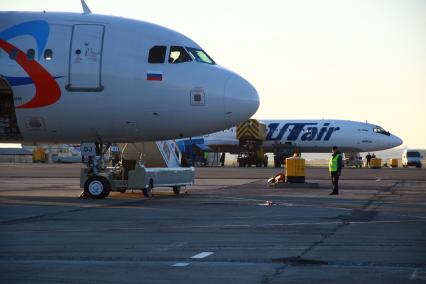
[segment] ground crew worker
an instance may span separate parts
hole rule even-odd
[[[372,157],[369,152],[366,156],[366,167],[370,167],[370,162]]]
[[[204,152],[204,158],[203,156],[204,160],[204,166],[208,166],[208,162],[209,154],[208,152]]]
[[[222,154],[220,158],[220,163],[222,167],[224,167],[225,161],[225,152],[222,152]]]
[[[336,146],[333,146],[332,151],[332,155],[329,162],[329,170],[333,187],[333,191],[329,194],[332,195],[338,195],[338,183],[341,173],[342,165],[343,167],[342,155],[340,151],[338,151]]]
[[[268,158],[267,154],[264,154],[263,161],[263,165],[264,167],[268,167]]]

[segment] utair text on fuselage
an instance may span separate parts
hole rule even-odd
[[[284,123],[274,122],[267,125],[268,132],[267,133],[266,140],[283,140],[284,138],[288,141],[296,141],[299,137],[303,141],[329,141],[334,132],[339,131],[341,127],[336,127],[332,126],[327,122],[322,123],[322,126],[318,123],[309,123],[305,122],[295,123]]]

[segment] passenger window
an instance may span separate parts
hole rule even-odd
[[[174,64],[192,61],[191,57],[190,56],[183,47],[179,46],[171,46],[170,51],[169,59],[169,63]]]
[[[165,59],[166,51],[166,46],[155,46],[151,48],[149,52],[148,62],[151,63],[164,63]]]
[[[9,58],[13,60],[16,60],[18,53],[17,49],[13,48],[10,52],[9,54]]]
[[[53,56],[53,53],[51,49],[46,49],[44,52],[44,59],[47,60],[51,60]]]
[[[35,50],[33,49],[28,49],[27,52],[27,57],[29,60],[33,60],[35,56]]]

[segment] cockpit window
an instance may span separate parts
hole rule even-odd
[[[373,129],[374,133],[377,133],[385,135],[390,136],[390,133],[382,128],[382,127],[377,126]]]
[[[215,65],[215,63],[213,59],[205,52],[201,49],[186,47],[186,48],[195,60],[195,61],[208,64]]]
[[[169,63],[174,64],[175,64],[192,61],[192,59],[191,57],[183,47],[179,46],[171,46],[170,48]]]
[[[149,52],[148,62],[151,63],[164,63],[166,54],[166,51],[167,47],[165,46],[155,46],[151,48]]]

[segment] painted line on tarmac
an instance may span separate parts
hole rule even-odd
[[[192,259],[202,259],[207,257],[213,254],[215,252],[202,252],[200,253],[190,257]],[[186,262],[178,262],[174,264],[173,263],[172,267],[185,267],[190,265],[190,263]]]
[[[418,220],[399,220],[377,221],[364,221],[366,222],[358,221],[351,221],[347,222],[341,221],[319,222],[311,222],[289,223],[273,223],[256,225],[250,224],[233,224],[211,225],[189,226],[182,226],[178,228],[190,229],[197,228],[203,228],[207,229],[216,228],[254,228],[277,227],[295,226],[318,225],[329,225],[352,224],[366,224],[364,225],[373,224],[399,223],[421,223],[426,222],[426,220],[422,219]]]
[[[203,252],[198,254],[197,254],[191,257],[193,259],[201,259],[213,254],[215,252]]]
[[[422,281],[426,280],[426,271],[423,269],[415,269],[413,273],[411,274],[410,279],[411,280],[424,280]]]
[[[418,219],[410,220],[395,220],[373,221],[351,221],[347,222],[341,221],[317,222],[308,222],[286,223],[278,223],[256,224],[222,224],[212,225],[184,226],[174,226],[173,229],[219,229],[223,228],[228,229],[251,228],[285,227],[298,226],[319,226],[326,225],[357,224],[361,225],[380,224],[405,223],[426,223],[426,219],[422,219]],[[53,230],[49,229],[49,231],[56,232],[97,232],[120,231],[143,231],[147,228],[140,228],[118,227],[120,228],[104,229],[95,230],[89,229],[76,230],[70,229],[63,229]],[[0,234],[14,232],[44,232],[48,230],[44,229],[18,230],[12,229],[7,230],[2,230]],[[160,251],[163,249],[157,249]]]
[[[189,265],[190,263],[183,262],[179,262],[172,265],[174,267],[185,267]]]
[[[396,214],[390,213],[391,215],[395,215],[404,217],[417,218],[422,219],[426,219],[426,216],[420,216],[412,215],[400,214]]]

